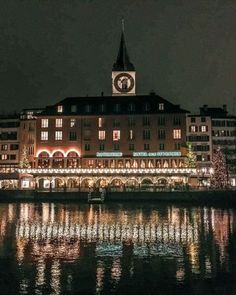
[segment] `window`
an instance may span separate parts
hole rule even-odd
[[[129,117],[131,118],[128,118],[128,126],[131,127],[135,126],[135,121],[133,117]]]
[[[91,105],[87,105],[89,104],[85,105],[85,111],[86,113],[90,113],[91,111]]]
[[[57,141],[62,140],[62,131],[55,131],[55,140]]]
[[[166,137],[166,133],[164,129],[158,129],[158,139],[165,139]]]
[[[165,117],[161,116],[159,117],[158,118],[158,125],[163,126],[165,125]]]
[[[71,105],[71,111],[72,113],[76,113],[77,111],[77,105]]]
[[[56,119],[55,124],[56,129],[57,128],[61,128],[62,126],[62,124],[63,122],[61,118],[60,119]]]
[[[98,127],[100,128],[104,126],[104,118],[100,118],[102,117],[98,118]]]
[[[196,118],[192,117],[191,118],[191,123],[195,123],[196,122]]]
[[[106,134],[105,130],[99,130],[98,133],[98,139],[101,140],[105,140],[105,136],[106,138],[105,134],[106,136],[105,132]]]
[[[118,143],[115,143],[114,146],[114,150],[116,151],[120,150],[120,147]]]
[[[10,155],[10,160],[16,160],[16,155]]]
[[[115,104],[114,107],[114,112],[118,113],[119,111],[120,113],[120,108],[121,110],[120,105],[121,104]]]
[[[145,143],[144,146],[144,150],[149,150],[150,148],[149,144],[147,143]]]
[[[174,117],[173,122],[174,125],[180,126],[181,124],[181,118],[179,117]]]
[[[43,141],[47,141],[48,139],[48,131],[41,131],[41,140]]]
[[[201,117],[201,122],[206,122],[206,118],[205,117]]]
[[[63,111],[63,106],[62,105],[58,105],[57,107],[57,111],[58,113],[62,113]]]
[[[75,127],[76,125],[76,119],[75,118],[71,118],[70,121],[70,127]]]
[[[150,111],[151,107],[150,109],[150,104],[149,103],[145,103],[144,106],[144,111],[146,112]]]
[[[150,118],[148,117],[143,117],[143,126],[150,126]]]
[[[134,144],[132,143],[130,144],[129,145],[129,149],[130,151],[134,151]]]
[[[173,139],[181,139],[181,129],[173,129]]]
[[[198,130],[197,126],[193,125],[189,126],[189,132],[194,133],[198,131]]]
[[[181,143],[175,143],[175,150],[180,150],[181,148]]]
[[[8,155],[6,154],[2,154],[1,156],[1,160],[8,160]]]
[[[77,139],[77,133],[75,131],[71,131],[69,134],[69,140],[72,141],[76,141]]]
[[[99,108],[100,112],[104,113],[105,111],[105,104],[101,104],[100,106],[99,104]]]
[[[164,110],[164,103],[159,103],[158,108],[161,112],[162,111]]]
[[[90,119],[85,118],[83,123],[84,127],[91,127],[91,123]]]
[[[208,130],[207,126],[205,125],[204,125],[200,126],[201,133],[202,132],[207,132]]]
[[[41,128],[48,128],[48,119],[41,119]]]
[[[135,111],[135,105],[132,103],[131,102],[128,106],[128,111],[133,112]]]
[[[160,143],[159,145],[159,149],[162,150],[166,149],[165,148],[165,147],[164,143]]]
[[[18,150],[19,149],[19,145],[17,144],[11,144],[10,146],[10,150]]]
[[[85,151],[90,151],[90,145],[91,144],[87,143],[85,145]]]
[[[113,141],[116,141],[120,140],[120,130],[113,130]]]
[[[105,144],[104,143],[100,143],[99,145],[99,149],[100,151],[104,151],[105,149]]]
[[[113,127],[119,127],[120,125],[120,121],[116,119],[114,119],[113,123]]]
[[[150,136],[151,138],[150,134],[150,130],[143,130],[143,139],[146,140],[150,140]]]
[[[133,130],[129,130],[128,140],[129,138],[129,140],[133,140],[135,137],[134,138],[134,134]]]
[[[84,140],[90,140],[91,138],[91,131],[89,130],[85,130],[84,133]]]
[[[6,151],[8,149],[8,145],[7,144],[3,144],[1,147],[1,150]]]

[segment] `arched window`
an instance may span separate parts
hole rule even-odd
[[[77,152],[73,151],[72,151],[68,153],[67,156],[67,168],[78,168],[79,164],[79,156]]]
[[[50,161],[49,160],[49,153],[45,151],[43,151],[39,153],[38,158],[38,168],[49,168]]]
[[[56,151],[55,153],[54,151],[52,163],[52,167],[57,169],[58,168],[64,168],[64,156],[62,152],[58,151]]]

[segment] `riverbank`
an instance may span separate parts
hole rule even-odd
[[[206,204],[219,202],[227,205],[236,204],[236,190],[223,190],[215,191],[209,190],[207,191],[200,191],[166,192],[146,192],[142,191],[136,192],[110,192],[106,195],[105,202],[127,202],[131,201],[140,202],[150,201],[155,202],[167,201],[180,202],[194,202]],[[0,202],[13,201],[48,201],[46,202],[55,201],[69,201],[88,202],[88,192],[46,192],[26,191],[14,190],[10,191],[6,190],[7,191],[0,191]]]

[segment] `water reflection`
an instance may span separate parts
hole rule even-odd
[[[193,280],[215,279],[219,273],[230,274],[236,274],[236,265],[231,263],[236,259],[235,248],[235,209],[219,209],[211,208],[166,206],[146,205],[142,207],[128,204],[122,206],[112,205],[101,205],[55,204],[51,203],[33,204],[21,203],[23,204],[0,204],[0,259],[7,257],[15,265],[14,270],[19,279],[16,284],[20,294],[32,294],[32,290],[37,294],[58,294],[82,292],[91,292],[99,294],[103,292],[114,291],[123,292],[126,285],[132,285],[137,292],[147,288],[144,281],[146,277],[153,288],[153,295],[156,286],[168,281],[173,286],[183,285],[186,289]],[[10,248],[15,253],[10,259],[6,250]]]

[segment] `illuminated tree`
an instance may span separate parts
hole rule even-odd
[[[224,154],[220,148],[219,148],[214,151],[212,159],[212,163],[213,173],[211,179],[211,186],[215,188],[225,188],[227,185],[227,172],[225,155]]]
[[[194,152],[193,153],[193,149],[191,143],[187,143],[187,154],[185,160],[185,166],[189,168],[196,168],[196,156]]]
[[[28,156],[28,152],[26,146],[24,146],[21,157],[21,160],[19,164],[20,168],[30,168],[31,166],[29,162]]]

